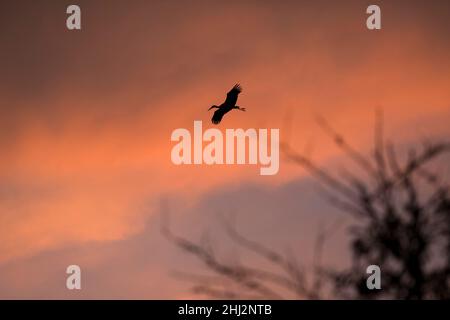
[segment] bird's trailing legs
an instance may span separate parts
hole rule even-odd
[[[233,108],[233,109],[237,109],[241,111],[246,111],[246,108],[241,107],[237,106],[236,106],[234,107]]]

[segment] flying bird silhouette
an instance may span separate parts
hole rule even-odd
[[[224,115],[233,109],[237,109],[242,111],[246,111],[247,110],[236,105],[239,93],[241,93],[242,89],[239,84],[236,84],[227,94],[227,96],[224,102],[220,106],[214,105],[209,108],[208,111],[214,108],[218,109],[215,111],[211,120],[213,124],[219,124],[221,121]]]

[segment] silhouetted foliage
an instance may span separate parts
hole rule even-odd
[[[406,157],[400,158],[393,144],[384,140],[382,116],[377,115],[373,156],[366,157],[356,150],[323,119],[319,118],[318,123],[351,162],[364,171],[368,177],[361,177],[349,172],[339,176],[332,174],[286,144],[281,146],[288,159],[307,169],[322,185],[325,196],[333,205],[352,216],[350,232],[352,258],[351,267],[346,270],[331,270],[321,265],[321,255],[326,238],[333,228],[320,231],[316,241],[314,265],[308,271],[297,263],[294,255],[272,250],[238,233],[229,220],[224,219],[224,227],[231,240],[243,248],[252,252],[265,259],[274,268],[262,269],[244,266],[238,263],[226,263],[219,260],[212,249],[206,244],[198,243],[173,235],[167,222],[163,226],[163,233],[176,245],[204,262],[207,268],[219,277],[207,277],[195,275],[183,275],[195,281],[194,291],[220,298],[282,298],[294,296],[301,298],[316,299],[330,297],[322,290],[325,285],[332,287],[333,297],[352,298],[427,299],[450,299],[450,210],[449,183],[437,172],[432,172],[432,163],[437,157],[450,152],[450,143],[424,143],[420,150],[410,149]],[[368,290],[366,284],[366,267],[373,264],[381,268],[382,290]],[[230,290],[229,281],[241,288],[236,292]]]

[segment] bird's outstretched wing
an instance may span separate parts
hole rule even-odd
[[[219,109],[215,111],[211,120],[213,124],[219,124],[221,121],[224,115],[223,109]]]
[[[242,91],[241,85],[237,84],[227,93],[227,96],[225,102],[226,105],[234,106],[236,104],[238,97],[239,93],[243,92]]]

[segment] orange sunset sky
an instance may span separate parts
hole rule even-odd
[[[280,157],[280,172],[274,176],[259,176],[259,166],[174,166],[171,161],[171,132],[178,127],[193,130],[193,120],[202,120],[205,129],[211,127],[209,106],[223,102],[226,92],[237,82],[244,88],[237,104],[247,108],[247,112],[231,111],[217,128],[279,128],[281,140],[286,139],[298,150],[308,149],[315,161],[324,166],[338,166],[343,157],[313,120],[321,114],[359,150],[370,153],[373,137],[374,109],[383,108],[387,136],[399,145],[407,145],[426,138],[448,139],[450,131],[450,1],[233,1],[102,1],[1,1],[0,11],[0,298],[111,298],[176,299],[193,297],[188,284],[170,275],[176,269],[203,270],[197,261],[169,243],[159,232],[161,199],[169,204],[174,232],[197,240],[204,230],[216,230],[218,214],[234,213],[244,233],[274,248],[292,247],[305,264],[310,263],[314,236],[318,225],[339,215],[318,193],[310,176],[301,168]],[[325,258],[327,263],[339,266],[348,263],[349,254],[344,231],[337,233]],[[68,291],[65,286],[66,266],[77,263],[82,269],[82,291]],[[68,31],[65,26],[67,5],[75,3],[82,8],[82,31]],[[377,3],[382,9],[382,30],[371,31],[366,28],[366,7]],[[228,243],[218,241],[226,256]],[[450,175],[449,167],[444,165],[441,175]]]

